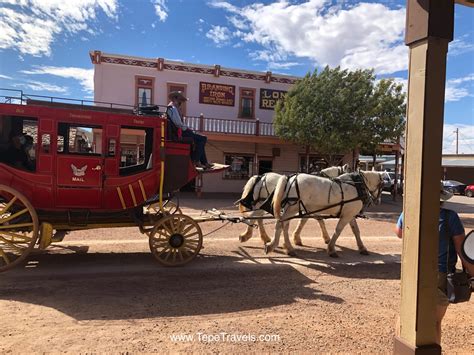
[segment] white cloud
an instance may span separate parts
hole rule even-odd
[[[463,124],[445,124],[443,134],[443,154],[456,154],[456,135],[454,132],[459,128],[459,135],[458,150],[459,154],[474,154],[474,121],[471,125]]]
[[[445,86],[445,102],[450,102],[459,101],[464,98],[473,96],[472,89],[470,89],[474,84],[474,74],[471,74],[464,77],[460,78],[447,79]],[[407,93],[408,89],[408,79],[400,78],[394,78],[396,82],[402,84],[404,92]]]
[[[30,89],[34,91],[46,91],[56,93],[67,93],[68,91],[67,87],[63,87],[45,82],[29,80],[27,83],[23,83],[14,85],[14,86],[19,87],[25,87]]]
[[[155,12],[161,22],[165,22],[168,16],[168,8],[166,5],[166,0],[152,0],[155,10]]]
[[[268,69],[289,69],[296,66],[300,65],[299,63],[293,62],[269,62],[268,65]]]
[[[408,65],[408,50],[403,41],[405,25],[405,8],[392,9],[380,3],[361,3],[353,5],[350,1],[333,6],[333,0],[308,0],[301,3],[285,0],[281,0],[267,4],[255,3],[241,8],[224,1],[214,1],[208,4],[212,7],[218,8],[230,13],[229,24],[238,30],[237,35],[243,41],[259,44],[265,56],[255,56],[254,59],[266,60],[266,58],[295,56],[312,60],[319,65],[341,66],[345,68],[374,68],[378,74],[391,73],[406,70]]]
[[[470,52],[474,50],[474,45],[471,40],[470,40],[468,35],[465,35],[460,38],[457,38],[450,42],[449,47],[448,56],[455,56]]]
[[[14,48],[22,54],[29,54],[35,56],[50,56],[52,43],[62,33],[75,34],[82,31],[94,34],[94,32],[89,26],[92,21],[96,20],[98,10],[104,12],[106,16],[113,19],[117,19],[117,0],[75,0],[72,5],[70,1],[58,0],[28,0],[8,1],[2,0],[0,10],[0,49]]]
[[[0,79],[13,80],[13,78],[9,76],[0,74]]]
[[[446,80],[445,99],[446,102],[454,101],[458,101],[464,98],[469,96],[473,96],[468,87],[474,85],[474,73],[461,78],[452,79]]]
[[[217,26],[212,26],[212,28],[206,33],[206,37],[212,40],[216,45],[221,46],[229,42],[229,41],[231,37],[231,33],[227,27]]]
[[[88,69],[72,67],[65,67],[43,66],[38,66],[31,70],[25,70],[20,73],[31,75],[50,75],[70,79],[78,80],[84,91],[88,93],[92,93],[94,88],[93,81],[94,69]]]

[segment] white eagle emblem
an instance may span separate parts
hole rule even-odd
[[[85,174],[85,172],[88,166],[86,165],[81,168],[77,168],[75,165],[71,164],[72,171],[74,176],[78,177],[86,175]]]

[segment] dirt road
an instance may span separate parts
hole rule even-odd
[[[73,233],[43,254],[32,256],[28,266],[0,275],[0,335],[0,352],[147,352],[176,350],[191,351],[294,351],[386,353],[392,351],[394,326],[399,304],[399,286],[401,241],[393,236],[392,228],[398,212],[394,206],[393,211],[373,214],[374,220],[358,220],[364,241],[371,254],[366,256],[357,254],[355,241],[347,227],[338,243],[339,259],[328,258],[316,221],[310,221],[303,233],[304,247],[298,247],[299,258],[290,258],[278,251],[268,256],[263,253],[261,241],[256,236],[244,244],[238,242],[238,234],[242,231],[243,225],[229,225],[206,238],[201,255],[189,265],[179,268],[164,268],[157,264],[149,252],[147,241],[136,229],[106,230]],[[449,306],[443,331],[443,348],[447,353],[458,352],[470,353],[474,348],[474,302]],[[206,223],[202,225],[204,234],[218,227],[221,223]],[[204,203],[225,206],[229,201],[213,202]],[[329,220],[328,230],[333,231],[334,222]],[[185,213],[198,213],[188,207]],[[273,232],[273,226],[268,224],[269,232]]]

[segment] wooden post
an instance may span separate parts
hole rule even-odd
[[[201,132],[204,130],[204,117],[203,113],[201,113],[199,119],[198,131]]]
[[[258,136],[260,135],[260,121],[257,117],[256,122],[255,131],[255,135]]]
[[[394,349],[395,354],[441,354],[441,347],[436,342],[436,331],[435,318],[437,298],[437,270],[439,202],[440,181],[439,174],[441,163],[444,99],[446,72],[446,59],[448,44],[452,39],[454,18],[454,0],[407,0],[406,43],[410,48],[405,167],[403,250],[402,254],[400,328],[400,336],[395,338]]]

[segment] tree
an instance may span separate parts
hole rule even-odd
[[[354,71],[342,70],[338,67],[333,69],[327,67],[320,72],[309,73],[289,90],[284,100],[279,102],[276,107],[275,128],[277,135],[298,144],[308,145],[324,155],[330,164],[337,164],[337,157],[360,147],[367,149],[372,149],[371,141],[376,145],[393,134],[395,127],[399,128],[399,114],[394,120],[392,113],[397,113],[405,107],[400,108],[400,102],[392,98],[400,99],[401,91],[392,81],[382,80],[376,85],[373,70],[358,70]],[[386,129],[382,126],[387,125]]]
[[[374,156],[374,165],[379,145],[387,140],[396,141],[400,138],[403,133],[405,126],[405,116],[406,112],[405,95],[402,91],[402,85],[395,83],[393,79],[381,79],[375,87],[372,97],[373,102],[372,107],[372,114],[365,120],[362,132],[361,143],[360,148],[363,153]]]

